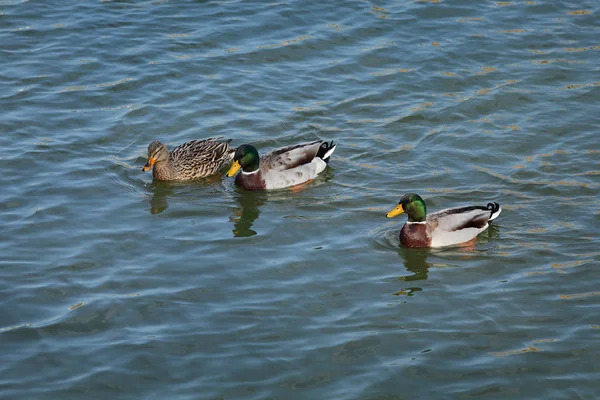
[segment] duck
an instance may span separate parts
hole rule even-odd
[[[215,174],[230,163],[236,150],[230,146],[231,139],[222,141],[223,137],[215,137],[201,140],[192,140],[184,143],[176,147],[169,153],[167,146],[157,140],[150,143],[148,147],[148,155],[147,162],[141,170],[145,172],[152,169],[153,179],[164,181],[186,180],[207,177]]]
[[[237,174],[235,180],[236,184],[248,190],[269,190],[286,188],[302,184],[314,179],[327,167],[330,158],[337,146],[333,141],[329,143],[322,140],[316,140],[309,142],[283,147],[267,153],[260,157],[256,148],[248,144],[244,144],[238,147],[233,157],[232,165],[227,173],[228,178]]]
[[[498,217],[502,210],[499,204],[495,202],[488,203],[487,206],[468,206],[457,208],[449,208],[427,215],[425,202],[418,194],[408,193],[403,196],[396,207],[385,215],[390,218],[404,213],[408,214],[408,220],[401,229],[399,236],[401,245],[408,247],[443,247],[468,242],[487,229],[490,222]]]

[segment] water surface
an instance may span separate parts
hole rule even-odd
[[[428,1],[266,2],[218,1],[0,1],[0,123],[1,229],[0,398],[289,399],[400,399],[417,398],[586,399],[598,396],[599,310],[599,153],[600,47],[597,3]],[[170,146],[208,136],[222,136],[266,150],[319,137],[339,144],[327,171],[302,190],[250,193],[235,187],[232,180],[219,176],[187,184],[155,182],[141,171],[148,143],[157,138]],[[471,246],[436,250],[399,248],[397,236],[404,218],[389,220],[384,216],[407,191],[421,193],[430,210],[496,201],[504,206],[500,219]]]

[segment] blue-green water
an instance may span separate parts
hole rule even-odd
[[[95,399],[411,399],[415,398],[590,399],[600,396],[599,186],[600,8],[597,2],[350,1],[346,2],[138,1],[4,1],[0,1],[0,255],[0,398]],[[141,172],[147,145],[156,138],[170,145],[218,134],[233,139],[233,144],[251,143],[263,150],[321,137],[339,144],[327,171],[303,190],[252,194],[234,187],[232,179],[218,177],[189,184],[152,183],[151,174]],[[397,234],[405,217],[388,220],[384,215],[409,190],[425,197],[429,210],[498,201],[505,211],[473,246],[430,251],[399,248]]]

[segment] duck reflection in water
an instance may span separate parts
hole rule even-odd
[[[149,200],[150,206],[150,210],[151,214],[159,214],[164,211],[168,208],[168,197],[173,196],[175,192],[173,187],[176,184],[165,182],[156,181],[149,185],[148,189],[152,192],[152,194]]]
[[[397,278],[398,281],[405,282],[409,282],[428,279],[428,270],[431,265],[425,261],[429,253],[428,249],[417,249],[401,248],[398,252],[404,260],[404,266],[411,275],[402,276]],[[408,287],[403,287],[398,291],[391,294],[396,296],[414,296],[415,293],[423,291],[422,287],[410,286]]]
[[[233,214],[230,218],[230,221],[233,222],[234,228],[232,232],[234,237],[249,237],[258,234],[255,230],[251,229],[253,224],[260,214],[260,207],[266,202],[267,194],[263,192],[252,191],[248,191],[241,189],[237,189],[237,196],[236,200],[239,205],[240,206],[234,209]]]
[[[430,252],[428,249],[418,249],[403,248],[398,251],[399,253],[404,260],[404,266],[408,272],[413,273],[411,275],[400,277],[399,280],[406,281],[424,280],[428,278],[428,270],[431,264],[427,262],[427,257]]]
[[[203,186],[220,185],[222,182],[222,173],[208,177],[189,181],[183,182],[172,181],[174,182],[155,180],[146,186],[151,193],[152,194],[149,201],[151,214],[159,214],[166,210],[169,207],[168,198],[175,196],[179,197],[196,196],[195,191],[198,185]]]

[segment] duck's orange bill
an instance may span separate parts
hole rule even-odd
[[[152,157],[149,157],[146,163],[142,169],[142,171],[147,172],[145,171],[151,170],[156,160]]]
[[[227,173],[227,176],[230,177],[234,176],[240,169],[241,167],[239,161],[234,161],[231,166]]]
[[[405,212],[401,204],[398,204],[395,208],[386,214],[387,219],[388,218],[391,218],[401,214]]]

